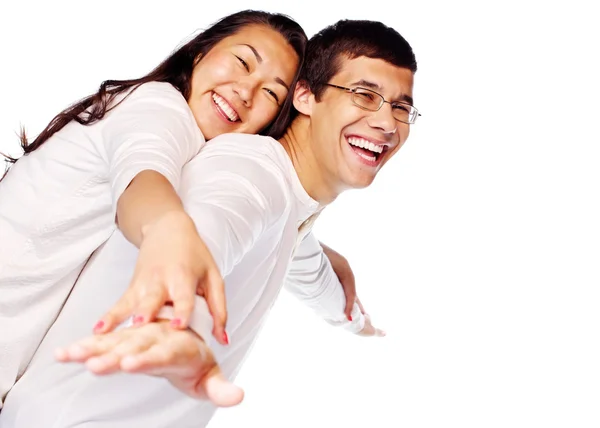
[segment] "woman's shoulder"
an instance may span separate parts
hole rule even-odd
[[[168,133],[174,129],[178,129],[186,133],[189,137],[203,142],[204,140],[191,110],[183,94],[171,84],[166,82],[148,82],[134,87],[123,93],[114,102],[114,106],[107,116],[106,127],[115,127],[120,130],[125,127],[130,132],[142,131]]]
[[[171,84],[167,82],[160,82],[154,81],[135,86],[123,94],[124,98],[123,102],[128,99],[132,101],[143,101],[153,103],[165,103],[183,106],[187,107],[187,103],[182,93]]]

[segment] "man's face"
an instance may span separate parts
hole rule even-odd
[[[400,148],[408,137],[410,125],[399,121],[394,118],[391,105],[385,102],[378,111],[369,111],[360,107],[353,102],[351,93],[342,89],[327,86],[318,103],[311,94],[309,114],[310,124],[311,148],[320,171],[327,183],[340,191],[353,188],[362,188],[371,184],[378,171]],[[327,83],[352,89],[358,87],[370,89],[382,95],[386,101],[412,101],[413,73],[407,69],[397,67],[383,60],[363,57],[352,59],[342,59],[340,71]]]

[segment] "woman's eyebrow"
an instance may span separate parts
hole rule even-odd
[[[259,64],[263,62],[263,59],[256,49],[251,45],[247,44],[241,44],[244,46],[248,47],[253,53],[256,58],[256,59]]]
[[[259,53],[252,45],[248,44],[242,44],[242,46],[245,46],[249,48],[253,53],[256,58],[257,61],[260,65],[263,61],[262,57]],[[277,77],[274,78],[274,79],[276,83],[277,83],[283,86],[288,91],[289,91],[289,87],[281,78]]]

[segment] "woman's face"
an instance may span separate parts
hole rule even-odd
[[[255,134],[265,128],[276,116],[287,95],[298,66],[298,57],[294,50],[280,33],[264,25],[250,25],[240,29],[237,33],[220,41],[198,62],[193,71],[191,81],[191,93],[188,102],[200,129],[207,140],[211,139],[221,134],[233,132]]]

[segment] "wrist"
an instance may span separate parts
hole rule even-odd
[[[163,226],[176,227],[188,223],[187,225],[195,226],[192,220],[182,207],[180,208],[175,208],[164,212],[149,222],[141,226],[141,232],[142,240],[155,229]]]

